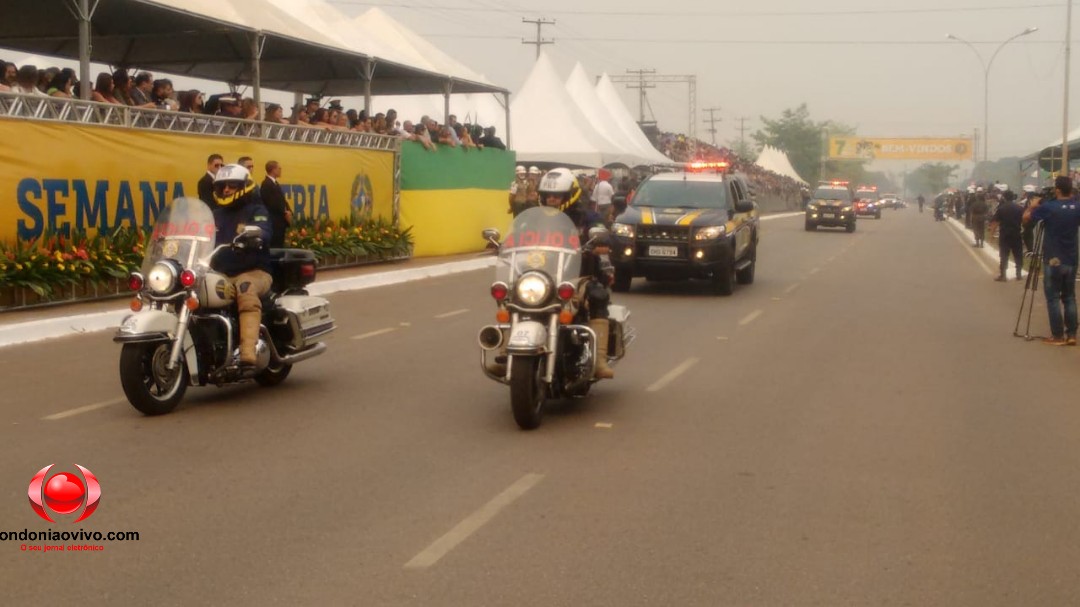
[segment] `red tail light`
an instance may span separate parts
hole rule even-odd
[[[501,302],[507,299],[509,290],[506,284],[500,282],[492,284],[491,288],[491,295],[496,301]]]
[[[137,273],[132,273],[129,277],[128,285],[130,290],[138,292],[142,290],[144,284],[144,280],[141,274]]]
[[[194,272],[188,269],[185,269],[180,273],[179,278],[181,285],[186,288],[190,288],[195,284],[196,280],[196,276]]]
[[[559,299],[565,302],[570,300],[573,296],[575,292],[575,288],[573,284],[569,283],[561,283],[558,287],[557,291],[557,295]]]
[[[311,263],[305,263],[300,266],[300,274],[302,278],[309,278],[314,279],[316,273],[316,269],[315,264]]]

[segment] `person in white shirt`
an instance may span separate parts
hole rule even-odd
[[[598,175],[598,180],[592,191],[590,199],[596,206],[597,211],[604,220],[606,222],[610,221],[612,200],[614,195],[614,189],[610,183],[611,174],[607,171],[601,170]]]

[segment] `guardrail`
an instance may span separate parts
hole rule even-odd
[[[94,125],[230,137],[357,148],[398,152],[401,145],[401,138],[377,134],[255,121],[174,111],[152,109],[58,97],[0,92],[0,117],[76,123]]]

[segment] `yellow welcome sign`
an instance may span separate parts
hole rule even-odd
[[[828,155],[832,159],[869,159],[952,160],[969,160],[973,158],[972,140],[968,138],[876,138],[854,137],[830,137]]]

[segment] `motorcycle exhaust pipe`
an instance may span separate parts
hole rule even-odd
[[[496,350],[502,345],[503,337],[503,332],[496,326],[489,325],[482,328],[479,333],[478,338],[480,347],[485,350]]]
[[[294,364],[321,354],[327,349],[327,345],[323,342],[319,342],[304,350],[294,354],[282,356],[279,359],[280,362],[286,364]]]

